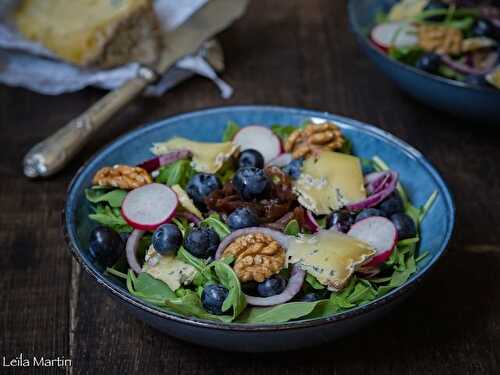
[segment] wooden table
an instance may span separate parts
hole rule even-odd
[[[30,147],[89,106],[102,95],[102,91],[92,90],[56,97],[38,95],[21,89],[0,87],[0,176],[0,356],[10,360],[21,354],[25,357],[72,358],[72,368],[0,368],[18,373],[45,373],[104,374],[141,372],[147,374],[355,374],[500,374],[500,205],[500,141],[494,128],[471,122],[462,122],[425,107],[406,96],[382,76],[360,52],[348,28],[345,1],[317,0],[287,1],[255,0],[244,18],[220,37],[226,52],[227,70],[223,77],[235,87],[235,95],[228,101],[221,99],[215,86],[203,78],[194,78],[159,99],[141,99],[132,104],[89,144],[64,172],[47,181],[28,181],[21,174],[21,157]],[[391,315],[352,336],[325,346],[296,353],[268,354],[231,354],[195,346],[163,335],[130,316],[89,277],[78,269],[65,246],[61,232],[60,213],[65,201],[66,187],[79,166],[97,150],[120,134],[142,124],[179,113],[206,107],[231,104],[271,104],[323,110],[373,123],[407,141],[423,152],[441,172],[455,194],[457,209],[457,227],[448,252],[421,288]]]

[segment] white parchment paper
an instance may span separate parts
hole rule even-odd
[[[93,86],[108,89],[116,88],[135,75],[138,68],[138,64],[133,63],[110,70],[93,70],[80,68],[57,59],[53,54],[42,46],[25,39],[15,29],[9,21],[12,9],[15,5],[16,0],[0,0],[0,82],[12,86],[23,87],[43,94],[54,95],[77,91],[88,86]],[[206,47],[202,47],[196,54],[182,58],[177,62],[176,66],[169,70],[156,85],[147,90],[146,95],[159,96],[180,82],[190,77],[194,74],[198,74],[212,80],[219,88],[223,97],[228,98],[232,93],[232,88],[219,78],[214,70],[205,60]],[[184,22],[195,12],[209,0],[155,0],[155,9],[164,30],[172,30]]]

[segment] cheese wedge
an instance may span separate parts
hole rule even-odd
[[[389,13],[388,17],[389,21],[398,21],[407,20],[412,18],[416,16],[423,11],[429,2],[429,0],[403,0],[392,7]]]
[[[305,235],[301,237],[293,238],[288,247],[287,252],[289,262],[298,264],[303,269],[315,277],[321,284],[326,286],[330,291],[337,291],[342,289],[359,266],[363,264],[371,258],[376,252],[370,245],[355,238],[339,232],[331,230],[323,230],[314,235]]]
[[[192,155],[192,166],[197,172],[213,173],[217,172],[230,157],[237,151],[238,147],[231,142],[217,143],[208,143],[192,141],[181,137],[175,137],[164,143],[156,143],[151,151],[156,155],[160,155],[174,150],[183,149],[187,149],[191,151]]]
[[[177,259],[175,254],[171,254],[163,256],[159,255],[154,249],[152,245],[151,245],[147,252],[145,259],[146,261],[143,267],[143,271],[149,274],[153,277],[166,283],[172,291],[176,290],[182,285],[187,285],[192,282],[197,272],[195,268]],[[152,262],[152,257],[155,261]]]
[[[139,62],[152,65],[158,58],[160,47],[160,34],[157,20],[151,0],[22,0],[17,8],[14,19],[17,28],[25,37],[41,44],[61,58],[75,64],[84,66],[111,67],[131,62]]]
[[[346,205],[346,204],[356,202],[366,198],[366,192],[364,186],[364,181],[359,158],[350,155],[328,151],[323,151],[317,159],[311,158],[305,160],[303,166],[301,174],[298,179],[294,182],[294,190],[298,196],[298,200],[302,205],[318,215],[327,214]]]
[[[174,185],[170,187],[173,189],[176,194],[182,207],[183,208],[187,211],[193,214],[199,218],[201,219],[203,218],[202,214],[197,207],[196,207],[191,199],[187,193],[183,190],[181,186],[177,185]]]

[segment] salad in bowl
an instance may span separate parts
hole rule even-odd
[[[311,118],[298,126],[276,125],[269,127],[258,125],[242,127],[230,121],[220,142],[202,142],[178,136],[146,145],[153,153],[152,158],[136,165],[121,163],[101,167],[95,173],[84,195],[94,209],[89,217],[95,224],[88,235],[89,255],[105,272],[105,277],[120,283],[132,296],[157,309],[180,316],[228,324],[274,324],[327,317],[371,303],[407,282],[428,254],[420,245],[420,226],[437,197],[437,191],[429,195],[422,206],[414,207],[399,178],[399,173],[375,155],[368,159],[355,156],[351,141],[334,121]]]
[[[428,73],[461,82],[472,87],[500,89],[500,3],[495,1],[441,0],[399,0],[387,10],[378,14],[377,21],[370,31],[370,41],[389,57]]]

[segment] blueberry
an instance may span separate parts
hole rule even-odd
[[[271,185],[269,178],[267,177],[262,169],[251,167],[237,169],[232,181],[235,188],[243,200],[249,200],[263,198],[269,190]]]
[[[384,216],[390,216],[396,213],[403,212],[404,210],[404,204],[398,192],[394,192],[388,196],[379,206],[379,209],[383,211],[387,215],[381,215]]]
[[[261,153],[256,150],[252,149],[248,149],[243,151],[242,151],[239,157],[239,160],[238,164],[239,168],[249,167],[262,168],[264,167],[264,159]]]
[[[118,232],[108,227],[100,226],[91,231],[89,241],[89,250],[94,259],[100,263],[103,267],[110,267],[115,263],[123,252],[125,247],[125,243]]]
[[[282,293],[286,286],[286,280],[279,275],[273,275],[257,285],[257,293],[262,297],[268,297],[276,295]]]
[[[490,20],[486,19],[478,19],[475,23],[472,30],[472,35],[479,37],[487,37],[498,40],[500,39],[500,29],[495,26]]]
[[[362,210],[358,215],[357,215],[355,220],[356,222],[360,221],[369,217],[380,216],[385,217],[386,215],[384,212],[378,209],[374,208],[370,208]]]
[[[295,159],[290,162],[290,163],[283,167],[283,171],[290,176],[295,180],[299,178],[300,176],[303,163],[304,159],[300,158],[301,159]]]
[[[406,214],[402,213],[397,213],[389,217],[395,226],[397,230],[399,240],[415,237],[416,235],[416,227],[415,223],[411,217]]]
[[[229,215],[227,219],[227,223],[231,229],[235,230],[248,227],[256,226],[260,223],[257,216],[251,209],[244,207],[235,210]]]
[[[204,287],[201,297],[201,300],[204,308],[209,312],[216,315],[220,315],[223,314],[222,307],[223,304],[228,295],[228,289],[221,285],[211,284]]]
[[[418,59],[415,65],[417,69],[418,69],[431,73],[436,73],[438,70],[441,63],[441,58],[438,54],[434,53],[425,53]]]
[[[426,6],[424,9],[426,11],[430,10],[443,9],[448,9],[448,5],[440,1],[430,1]],[[444,15],[439,15],[431,16],[426,18],[427,21],[438,22],[444,21],[446,17],[446,15],[442,14]]]
[[[152,243],[155,250],[159,253],[163,255],[170,253],[176,252],[179,248],[183,241],[182,234],[176,225],[172,224],[164,224],[157,228],[154,232],[152,238]]]
[[[352,225],[355,221],[355,214],[345,209],[342,209],[335,211],[327,217],[326,225],[327,229],[333,228],[340,232],[347,233]]]
[[[184,245],[185,249],[195,256],[204,259],[208,258],[214,255],[220,243],[220,239],[217,233],[213,229],[209,228],[195,228],[188,233],[184,241]]]
[[[200,173],[193,176],[188,183],[186,187],[186,191],[198,208],[205,210],[206,206],[204,200],[205,196],[206,197],[214,191],[220,189],[222,186],[220,179],[216,176],[212,174],[204,173]]]
[[[297,301],[302,302],[314,302],[319,300],[328,298],[328,292],[325,288],[325,290],[319,290],[314,292],[310,292],[303,295],[298,298],[297,297]]]

